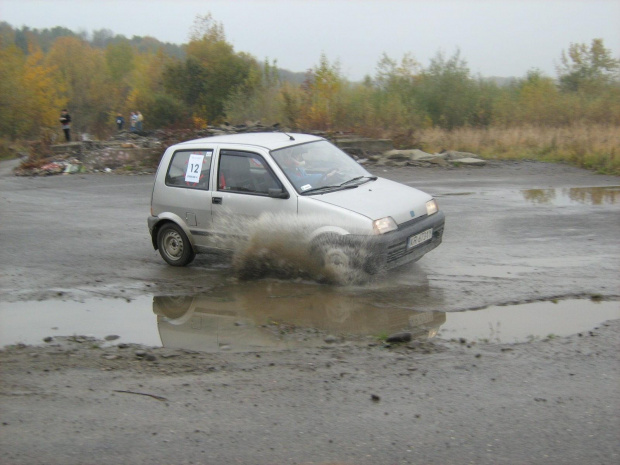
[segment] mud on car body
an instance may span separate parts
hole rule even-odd
[[[247,234],[247,225],[267,215],[290,218],[292,223],[303,224],[300,234],[311,256],[326,266],[360,267],[369,272],[395,267],[418,259],[441,244],[445,218],[432,196],[417,189],[370,174],[351,157],[323,138],[304,134],[268,133],[250,133],[205,138],[181,143],[168,148],[162,158],[155,178],[151,199],[151,212],[148,223],[153,245],[168,264],[175,266],[184,266],[192,262],[196,254],[230,249],[229,237]],[[281,228],[287,221],[274,222],[274,227]]]

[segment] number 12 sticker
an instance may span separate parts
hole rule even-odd
[[[202,154],[191,154],[189,159],[187,168],[185,176],[185,182],[198,183],[200,179],[204,157]]]

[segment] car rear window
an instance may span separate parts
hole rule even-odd
[[[209,176],[213,152],[212,148],[207,150],[183,150],[175,152],[172,157],[166,175],[165,182],[167,186],[188,188],[195,189],[209,189]]]

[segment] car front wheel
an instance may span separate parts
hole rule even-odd
[[[178,225],[171,223],[167,223],[160,228],[157,237],[158,248],[161,256],[167,263],[173,266],[186,266],[194,260],[195,254],[187,236]]]

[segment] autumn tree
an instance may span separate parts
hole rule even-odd
[[[406,53],[399,62],[384,53],[378,63],[373,84],[376,90],[370,101],[374,103],[371,114],[375,115],[374,124],[379,125],[386,129],[390,128],[417,125],[421,124],[425,116],[417,100],[418,87],[421,81],[421,66],[410,53]]]
[[[470,72],[465,61],[460,57],[460,51],[456,51],[451,57],[447,58],[439,51],[431,61],[429,67],[421,73],[421,78],[416,95],[416,102],[418,102],[434,124],[447,129],[451,129],[473,123],[480,103],[480,88],[478,83],[470,76]]]
[[[56,41],[46,58],[46,64],[57,68],[61,78],[58,84],[65,87],[69,110],[73,120],[73,126],[77,132],[100,133],[109,125],[109,117],[110,95],[114,95],[108,76],[104,53],[101,49],[93,49],[87,42],[82,39],[71,37],[62,37]]]
[[[135,67],[134,58],[134,50],[127,39],[108,44],[105,50],[105,57],[106,63],[110,77],[113,81],[122,84]]]
[[[44,128],[58,128],[58,118],[59,110],[66,102],[62,95],[63,86],[59,82],[59,75],[56,69],[45,64],[43,54],[40,49],[32,46],[28,55],[24,55],[20,48],[13,46],[0,49],[0,134],[11,139],[37,137]]]
[[[25,122],[20,116],[20,104],[23,97],[24,90],[21,86],[21,77],[23,73],[25,58],[23,51],[15,45],[0,48],[0,135],[12,139],[22,136],[24,132],[22,128]]]
[[[145,128],[156,128],[173,126],[190,119],[190,105],[185,104],[183,100],[166,91],[166,78],[165,74],[173,65],[174,60],[169,57],[160,49],[157,53],[140,54],[136,57],[133,71],[128,79],[132,90],[125,103],[126,111],[140,111],[145,117]]]
[[[568,51],[562,51],[561,64],[558,68],[559,81],[561,89],[565,91],[577,91],[581,90],[592,91],[598,90],[614,81],[619,80],[620,60],[613,58],[610,50],[605,48],[604,44],[602,39],[593,39],[589,47],[585,44],[570,44]]]
[[[554,80],[544,75],[540,70],[532,69],[526,74],[525,78],[519,79],[512,85],[504,89],[499,98],[495,101],[493,122],[501,126],[556,125],[562,124],[564,116],[561,110],[561,96]]]
[[[225,102],[225,112],[227,120],[233,123],[243,123],[250,120],[256,121],[260,120],[272,124],[280,121],[282,101],[281,96],[281,83],[275,59],[272,64],[266,59],[262,65],[254,62],[250,68],[245,82],[234,90]],[[250,62],[252,57],[247,57]]]
[[[246,82],[253,64],[253,59],[247,55],[235,53],[232,45],[226,41],[223,26],[219,23],[213,20],[210,14],[205,16],[198,16],[189,42],[186,48],[187,57],[184,61],[169,65],[164,72],[164,82],[167,92],[183,101],[192,109],[193,113],[210,121],[216,120],[223,117],[225,102],[234,91]]]
[[[304,112],[301,116],[302,120],[302,126],[314,129],[332,129],[339,124],[342,120],[344,110],[341,93],[345,84],[340,72],[339,63],[330,64],[325,54],[322,53],[319,65],[308,71],[306,80],[302,86],[304,93]]]
[[[24,128],[27,135],[37,135],[42,128],[59,128],[59,108],[66,106],[66,99],[63,95],[64,87],[59,80],[59,73],[56,67],[46,65],[44,56],[40,49],[32,51],[26,59],[22,76],[22,87],[24,91],[24,97],[21,108],[22,115],[29,125]]]

